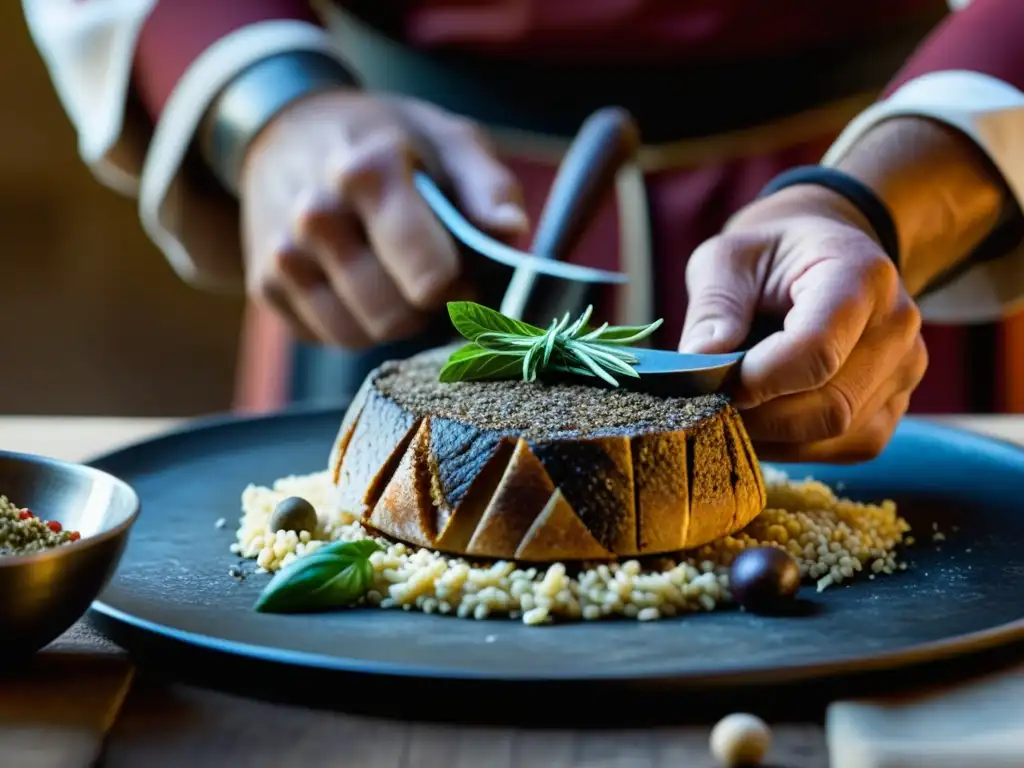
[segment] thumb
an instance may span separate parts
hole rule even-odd
[[[757,267],[763,244],[718,236],[706,242],[694,251],[687,265],[686,276],[688,306],[679,351],[690,353],[716,354],[734,351],[749,334],[760,296],[761,281]]]

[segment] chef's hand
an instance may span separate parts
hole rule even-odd
[[[920,333],[921,319],[916,305],[904,289],[894,265],[870,234],[867,222],[844,198],[818,186],[791,187],[753,203],[733,217],[721,235],[706,242],[693,254],[687,269],[688,310],[679,349],[689,352],[718,353],[740,349],[756,314],[784,316],[783,328],[750,348],[742,361],[735,399],[759,456],[765,460],[845,463],[872,459],[885,447],[927,368],[927,353]]]
[[[413,335],[446,300],[466,295],[456,245],[412,185],[412,170],[424,162],[449,185],[459,208],[480,227],[499,237],[516,235],[527,226],[517,182],[492,153],[474,125],[422,102],[379,97],[341,89],[308,97],[286,108],[255,140],[247,153],[240,184],[247,287],[251,296],[275,307],[301,337],[353,349]]]

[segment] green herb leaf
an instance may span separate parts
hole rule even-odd
[[[445,383],[476,380],[503,380],[517,377],[522,370],[522,356],[515,352],[497,352],[472,343],[464,346],[454,352],[440,371],[439,380]]]
[[[660,319],[647,326],[609,326],[605,324],[597,328],[585,328],[581,340],[588,341],[599,338],[601,343],[619,345],[629,345],[647,338],[662,325],[664,320]]]
[[[601,379],[612,386],[619,386],[615,375],[639,378],[634,368],[637,358],[626,350],[630,344],[648,337],[663,323],[660,319],[647,326],[610,326],[606,323],[595,328],[587,325],[592,313],[591,306],[573,322],[567,313],[562,319],[554,319],[546,331],[472,302],[452,302],[447,305],[452,321],[458,331],[471,342],[454,352],[440,372],[440,381],[448,383],[460,381],[515,379],[534,381],[542,371],[557,371]]]
[[[487,333],[496,333],[522,337],[544,336],[545,330],[506,316],[497,311],[476,303],[467,301],[447,303],[449,315],[454,326],[459,333],[470,341],[476,342],[481,335]]]
[[[322,547],[312,554],[300,558],[279,571],[265,588],[253,606],[256,611],[265,613],[308,612],[334,609],[355,604],[366,592],[372,583],[373,568],[369,560],[371,555],[382,548],[375,541],[367,539],[353,542],[339,542]]]

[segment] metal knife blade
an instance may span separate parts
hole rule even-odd
[[[628,348],[629,353],[635,356],[638,362],[632,366],[641,378],[617,377],[621,384],[628,388],[666,396],[693,396],[721,391],[731,378],[737,374],[744,355],[743,351],[724,354],[689,354],[665,350],[641,348]]]
[[[598,269],[540,257],[511,247],[489,236],[470,223],[447,198],[428,174],[417,171],[414,175],[414,184],[426,202],[450,232],[467,247],[487,258],[511,267],[527,269],[533,272],[576,282],[621,284],[628,281],[628,277],[623,273]]]

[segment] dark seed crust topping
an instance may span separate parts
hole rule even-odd
[[[418,416],[432,415],[447,418],[484,429],[517,434],[525,438],[550,438],[557,435],[574,436],[605,435],[628,430],[631,434],[686,429],[711,418],[726,406],[727,400],[718,394],[691,398],[664,398],[626,390],[574,384],[513,381],[440,383],[437,374],[451,350],[443,350],[381,365],[374,382],[377,391]]]

